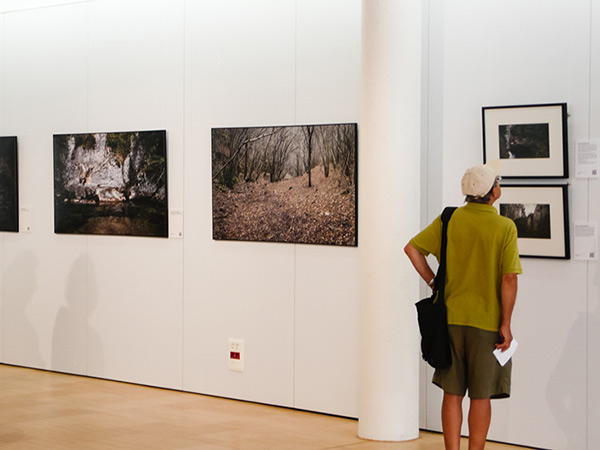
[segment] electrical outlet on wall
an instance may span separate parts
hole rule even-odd
[[[228,348],[228,370],[232,371],[243,372],[244,370],[244,341],[242,340],[230,338]]]

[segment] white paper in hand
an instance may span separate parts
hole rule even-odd
[[[501,366],[503,366],[510,360],[514,353],[518,345],[517,341],[513,339],[510,346],[507,350],[503,352],[499,349],[496,349],[492,352],[497,359]]]

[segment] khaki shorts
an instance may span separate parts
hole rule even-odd
[[[447,393],[459,396],[464,396],[468,390],[469,398],[475,399],[498,398],[506,398],[510,396],[512,359],[502,367],[492,353],[499,338],[498,333],[465,326],[449,325],[449,329],[452,357],[452,365],[448,368],[435,370],[432,382]]]

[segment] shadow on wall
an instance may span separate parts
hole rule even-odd
[[[598,293],[600,289],[600,266],[596,262],[595,267],[595,273],[591,283],[591,289],[589,290],[588,317],[588,383],[587,387],[588,409],[588,448],[600,448],[600,427],[596,425],[600,416],[600,385],[598,381],[600,378],[600,353],[597,349],[597,344],[600,337],[600,297]]]
[[[87,257],[83,255],[76,259],[69,274],[65,294],[65,304],[58,309],[54,327],[52,346],[52,370],[83,375],[88,375],[88,360],[93,359],[95,368],[103,365],[103,359],[102,348],[98,333],[90,325],[90,317],[97,305],[97,290],[93,266]]]
[[[586,449],[586,431],[587,401],[585,379],[586,381],[586,365],[578,363],[578,359],[582,353],[581,346],[588,340],[586,335],[588,315],[584,312],[579,312],[569,332],[557,365],[550,376],[547,392],[548,406],[555,419],[556,426],[563,430],[565,440],[564,449]],[[544,345],[557,346],[557,342],[549,342]],[[556,347],[557,352],[561,349]]]
[[[35,312],[32,307],[33,296],[38,287],[36,273],[38,262],[32,252],[28,251],[19,254],[6,271],[5,275],[4,354],[6,363],[35,368],[46,368],[41,355],[38,335],[30,317],[34,316]]]
[[[105,377],[104,368],[104,354],[101,336],[92,324],[93,322],[92,317],[98,306],[98,294],[97,279],[95,275],[95,270],[93,262],[88,259],[87,272],[87,310],[86,314],[87,338],[87,347],[86,351],[87,365],[87,375],[98,377]]]

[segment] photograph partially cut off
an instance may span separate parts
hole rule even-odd
[[[19,217],[18,212],[19,208],[18,197],[18,169],[17,146],[17,137],[0,137],[0,231],[5,232],[19,232]]]

